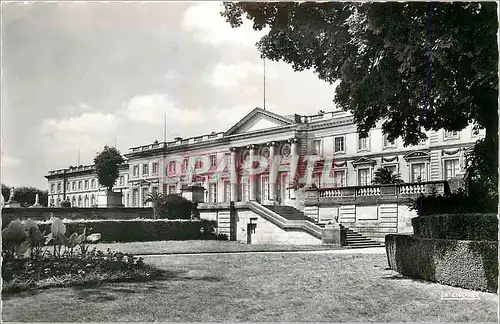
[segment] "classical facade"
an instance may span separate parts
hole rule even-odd
[[[385,167],[400,175],[402,180],[408,183],[444,180],[462,177],[465,171],[465,154],[484,133],[470,126],[459,132],[429,131],[427,140],[416,146],[404,147],[401,138],[390,143],[382,132],[380,125],[371,130],[368,137],[361,138],[358,134],[351,114],[342,111],[324,112],[310,116],[295,115],[283,116],[256,107],[242,119],[228,130],[189,138],[177,138],[172,142],[150,144],[131,148],[125,155],[128,164],[122,166],[115,190],[123,192],[123,204],[127,207],[142,207],[147,193],[155,191],[167,194],[180,193],[183,185],[195,182],[206,188],[205,202],[213,204],[244,201],[255,201],[265,205],[293,205],[297,194],[292,184],[298,182],[314,182],[318,188],[329,188],[371,185],[376,168]],[[61,170],[50,171],[47,176],[49,188],[49,203],[58,206],[64,198],[68,198],[73,206],[88,207],[95,205],[96,194],[99,189],[94,166],[79,166]]]
[[[76,207],[97,207],[97,197],[100,190],[106,189],[99,185],[94,165],[81,165],[79,166],[71,166],[65,169],[52,170],[45,176],[48,181],[48,202],[49,206],[60,207],[63,200],[67,200],[71,202],[71,206]],[[123,192],[123,205],[127,205],[126,199],[128,195],[128,164],[121,165],[118,178],[113,191]]]

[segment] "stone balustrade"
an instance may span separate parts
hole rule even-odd
[[[348,197],[352,198],[361,197],[390,196],[396,196],[410,197],[422,194],[428,195],[433,193],[438,194],[443,194],[449,191],[449,187],[447,181],[429,181],[431,182],[408,183],[384,185],[354,186],[330,188],[308,189],[314,191],[315,189],[318,193],[318,197],[320,200],[344,197]]]

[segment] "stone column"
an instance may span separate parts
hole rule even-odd
[[[269,199],[272,203],[277,201],[276,196],[277,192],[278,174],[278,161],[276,158],[276,142],[268,142],[269,150],[268,168],[269,172]]]
[[[299,143],[298,139],[294,138],[292,138],[291,140],[290,138],[291,148],[291,156],[290,169],[289,180],[291,184],[295,180],[299,181],[299,177],[297,175],[298,166],[299,158]],[[290,190],[290,196],[291,200],[296,198],[295,190],[291,189]]]
[[[231,153],[230,162],[231,185],[231,196],[230,200],[234,202],[235,201],[239,201],[238,198],[238,185],[237,162],[237,152],[236,148],[232,147],[233,148],[230,148]]]
[[[250,162],[248,166],[249,174],[249,200],[252,201],[256,201],[257,187],[257,182],[256,180],[257,176],[254,171],[253,166],[253,164],[255,160],[255,145],[250,145],[248,146],[249,152],[249,162]]]

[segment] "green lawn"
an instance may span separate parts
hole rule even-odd
[[[311,322],[326,321],[330,322],[381,321],[441,322],[454,321],[497,322],[497,294],[479,293],[480,300],[440,300],[443,293],[470,291],[452,287],[400,278],[395,272],[388,270],[385,254],[358,254],[327,252],[323,253],[274,253],[154,256],[144,257],[146,261],[167,271],[164,280],[144,283],[114,283],[95,288],[60,288],[8,296],[3,296],[3,321],[84,322],[102,321],[111,322],[142,321],[186,321],[209,322],[224,321]]]
[[[332,245],[296,245],[274,244],[246,244],[233,241],[191,240],[193,241],[163,241],[141,242],[106,244],[96,244],[96,248],[106,251],[109,248],[114,251],[119,251],[124,253],[141,254],[164,254],[187,253],[202,253],[225,252],[240,252],[263,251],[310,251],[325,250],[342,249]]]

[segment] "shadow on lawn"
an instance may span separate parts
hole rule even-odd
[[[223,278],[214,276],[190,276],[188,271],[177,271],[157,270],[156,274],[151,279],[123,279],[115,281],[97,281],[70,285],[63,287],[46,287],[30,290],[6,292],[2,292],[2,298],[7,299],[10,297],[20,298],[37,295],[52,289],[71,288],[78,293],[78,298],[87,301],[110,301],[116,299],[118,294],[134,294],[140,292],[145,292],[153,290],[162,289],[162,282],[171,281],[187,281],[191,280],[211,282],[218,282],[223,280]],[[128,284],[136,285],[130,288],[117,286]]]
[[[163,289],[163,282],[170,281],[186,281],[193,280],[213,282],[223,281],[221,277],[209,276],[202,276],[196,277],[190,276],[186,276],[187,271],[172,271],[160,270],[158,275],[154,279],[138,281],[136,280],[130,280],[115,282],[105,282],[98,284],[72,286],[73,290],[78,294],[78,299],[91,302],[102,302],[115,300],[121,294],[128,295],[126,294],[146,293],[157,290]],[[133,284],[134,286],[130,288],[116,285],[123,285],[126,284]]]

